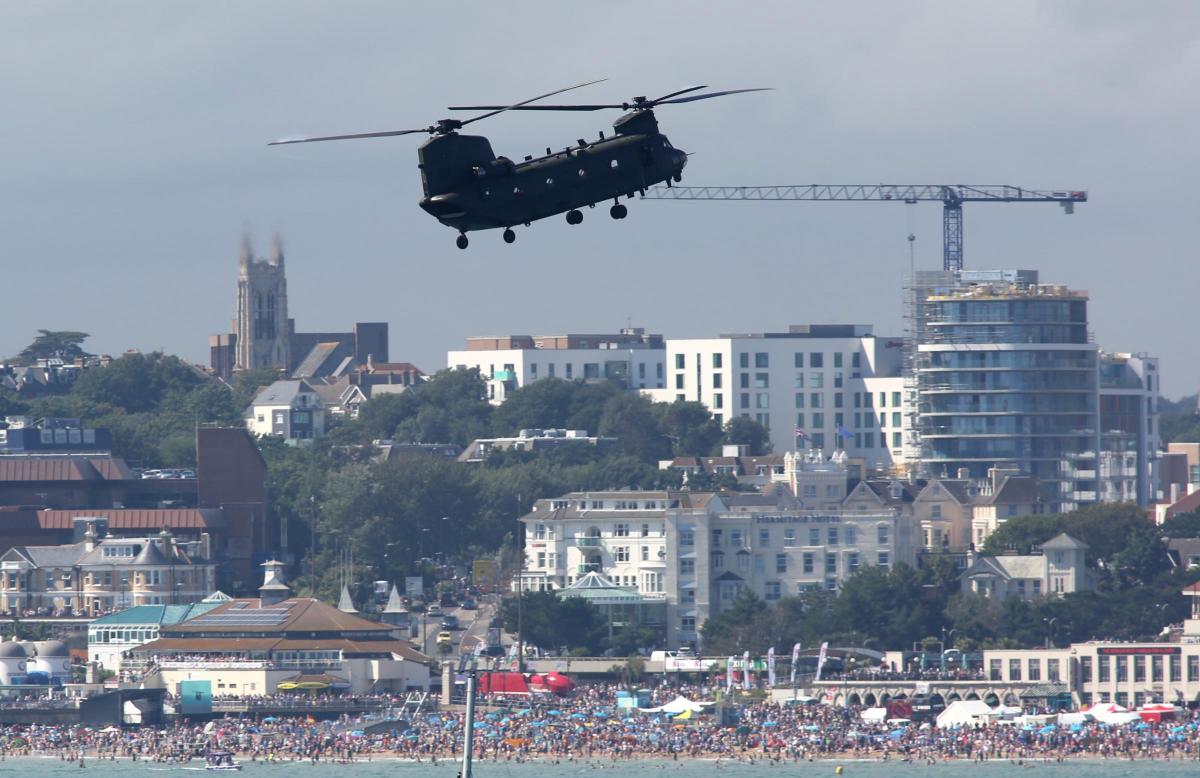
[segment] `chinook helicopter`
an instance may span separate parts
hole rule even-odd
[[[268,145],[396,136],[427,132],[431,137],[417,150],[424,194],[419,206],[447,226],[458,230],[457,247],[465,250],[469,243],[466,232],[502,228],[505,243],[515,242],[514,227],[565,212],[567,224],[578,225],[584,220],[580,208],[611,200],[610,217],[623,220],[628,212],[620,197],[632,198],[654,184],[680,182],[688,154],[674,147],[660,131],[653,109],[661,105],[683,103],[746,92],[766,91],[760,88],[693,94],[707,86],[693,86],[651,100],[641,95],[621,104],[529,105],[544,98],[599,82],[593,80],[506,106],[450,106],[451,111],[483,110],[488,112],[465,120],[443,119],[425,128],[330,136],[279,139]],[[557,152],[548,147],[543,157],[526,156],[520,163],[495,155],[486,137],[457,133],[468,124],[511,110],[566,111],[592,111],[617,108],[626,112],[614,122],[612,138],[600,132],[598,141],[581,140]]]

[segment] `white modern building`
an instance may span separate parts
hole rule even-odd
[[[532,382],[547,378],[614,382],[632,390],[652,389],[664,386],[664,348],[662,335],[646,334],[643,328],[626,328],[615,334],[572,334],[537,336],[519,335],[468,338],[466,350],[447,352],[447,366],[452,369],[477,369],[488,384],[488,399],[495,404],[503,403],[509,393]]]
[[[566,589],[591,572],[599,573],[614,584],[641,596],[646,603],[665,602],[665,608],[646,611],[663,613],[664,644],[669,648],[697,644],[704,620],[731,604],[741,590],[748,589],[769,602],[813,588],[835,589],[862,565],[914,564],[916,545],[912,517],[896,510],[856,511],[808,507],[784,495],[724,495],[683,491],[615,491],[567,494],[555,499],[539,500],[525,517],[525,561],[520,585],[529,591]],[[846,493],[844,469],[838,497],[829,498],[837,505]]]
[[[667,379],[664,388],[646,391],[656,402],[695,401],[704,404],[722,425],[738,415],[753,418],[769,430],[775,454],[809,447],[828,455],[840,449],[874,469],[888,469],[902,465],[907,457],[901,371],[904,340],[873,335],[870,325],[792,325],[787,332],[724,335],[715,338],[671,339],[666,340]]]
[[[304,380],[280,380],[261,390],[244,414],[247,429],[256,436],[272,436],[281,437],[289,444],[304,444],[323,434],[325,429],[325,407],[320,395]]]

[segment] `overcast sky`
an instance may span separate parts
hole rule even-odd
[[[1091,200],[1068,218],[1053,204],[981,204],[965,206],[965,266],[1038,268],[1043,279],[1090,291],[1092,328],[1104,349],[1161,356],[1165,395],[1195,393],[1200,377],[1195,346],[1200,265],[1196,260],[1200,44],[1200,3],[1096,0],[961,2],[326,2],[0,2],[0,172],[0,243],[6,288],[0,355],[19,351],[39,328],[87,330],[91,350],[161,349],[207,363],[207,335],[227,331],[234,313],[238,244],[247,227],[264,254],[276,229],[287,246],[290,312],[300,330],[346,330],[354,320],[391,322],[391,357],[434,371],[470,335],[614,330],[629,323],[680,338],[779,329],[802,322],[870,323],[885,335],[902,331],[900,281],[909,264],[907,234],[915,233],[917,268],[941,268],[940,205],[631,202],[629,218],[616,223],[599,207],[574,228],[558,217],[536,223],[507,246],[496,231],[472,234],[468,251],[454,248],[455,233],[420,211],[416,151],[422,136],[268,148],[273,137],[420,127],[447,115],[445,105],[470,102],[511,102],[583,80],[610,79],[572,94],[583,102],[611,102],[703,83],[719,89],[770,85],[777,90],[662,108],[659,122],[676,146],[692,152],[684,184],[959,183],[1088,190]],[[510,113],[478,124],[497,152],[515,158],[609,129],[615,113]]]

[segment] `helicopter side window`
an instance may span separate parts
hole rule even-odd
[[[546,185],[549,186],[553,186],[554,184],[554,178],[552,177],[547,177],[546,181]]]
[[[586,171],[582,168],[581,167],[578,171],[578,176],[582,178],[586,176]]]
[[[619,163],[617,159],[613,159],[610,164],[611,168],[615,169],[619,167]]]

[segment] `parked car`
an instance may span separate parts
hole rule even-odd
[[[467,597],[462,601],[461,608],[465,610],[476,610],[478,607],[477,601],[471,597]]]
[[[437,636],[436,641],[439,646],[444,645],[451,645],[453,641],[452,633],[448,631],[440,631]]]
[[[444,630],[457,630],[461,628],[458,618],[452,614],[447,614],[442,618],[441,627]]]
[[[431,617],[440,617],[443,613],[442,608],[438,603],[434,602],[429,604],[426,610],[427,615]]]

